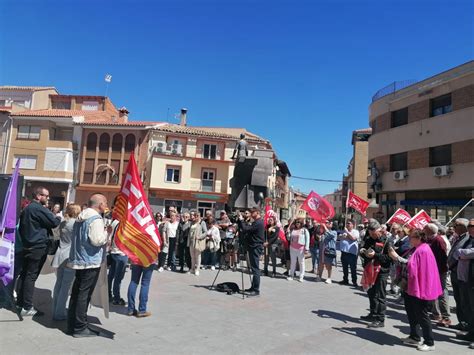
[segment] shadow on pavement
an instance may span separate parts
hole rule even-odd
[[[460,345],[466,345],[466,342],[464,342],[456,338],[455,334],[451,336],[437,332],[441,329],[439,329],[435,326],[432,327],[433,331],[434,341],[437,342],[447,342],[454,343]],[[401,333],[406,335],[407,337],[410,333],[410,329],[409,326],[405,326],[395,325],[394,328],[399,329]],[[420,330],[420,335],[421,333],[421,328]],[[443,330],[446,329],[445,327]],[[405,336],[400,336],[403,337]]]
[[[340,313],[332,311],[326,310],[314,310],[311,312],[319,316],[317,317],[326,318],[330,318],[342,321],[342,322],[347,323],[365,324],[365,323],[356,318]]]
[[[343,333],[355,336],[369,341],[381,345],[393,346],[398,345],[403,345],[398,337],[388,334],[382,330],[382,331],[372,329],[368,328],[356,328],[340,327],[342,328],[335,327],[331,328]]]

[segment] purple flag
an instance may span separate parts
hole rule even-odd
[[[15,238],[15,234],[17,222],[17,188],[20,160],[18,159],[8,187],[3,207],[2,214],[0,217],[0,231],[1,235],[0,242],[0,278],[6,287],[13,279],[14,271]]]

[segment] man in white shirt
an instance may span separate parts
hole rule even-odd
[[[341,256],[341,261],[343,269],[343,279],[339,284],[345,285],[349,285],[348,276],[348,271],[350,266],[351,272],[352,285],[357,287],[357,263],[358,251],[359,231],[356,229],[354,229],[354,222],[352,219],[348,219],[346,223],[346,227],[342,236],[340,244]]]

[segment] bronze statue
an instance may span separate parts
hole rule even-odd
[[[235,148],[231,159],[238,159],[241,157],[247,157],[248,155],[248,145],[245,139],[245,134],[242,133],[240,136],[240,139],[237,143]],[[237,152],[237,157],[235,157],[235,156]]]

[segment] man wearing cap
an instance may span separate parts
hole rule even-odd
[[[369,262],[373,261],[375,265],[380,265],[380,270],[374,283],[367,293],[369,298],[370,306],[370,313],[366,316],[362,316],[360,319],[371,322],[367,327],[374,328],[379,328],[384,327],[385,314],[386,310],[386,291],[387,281],[392,261],[388,254],[389,250],[393,246],[386,236],[382,236],[382,228],[378,221],[374,219],[370,219],[367,230],[368,234],[364,247],[360,251],[364,268]]]

